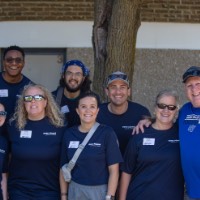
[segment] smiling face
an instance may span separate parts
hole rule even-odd
[[[120,80],[116,80],[109,84],[107,90],[106,88],[106,93],[110,100],[112,104],[114,104],[116,106],[121,106],[125,104],[126,104],[127,100],[130,95],[130,89],[126,83],[124,81]]]
[[[92,125],[96,120],[97,115],[99,110],[96,98],[88,96],[89,97],[85,97],[81,99],[80,100],[78,106],[78,108],[76,110],[80,118],[81,122],[82,123],[90,125]]]
[[[187,79],[185,83],[185,91],[188,99],[192,104],[193,106],[197,108],[200,107],[200,77],[191,77]]]
[[[83,75],[83,71],[82,70],[79,66],[73,65],[71,66],[69,66],[65,72],[64,77],[63,77],[65,82],[65,86],[68,91],[71,92],[76,92],[80,89],[85,78]]]
[[[5,56],[5,59],[3,60],[3,64],[5,72],[5,76],[9,79],[10,78],[15,78],[13,77],[19,78],[17,77],[21,76],[21,72],[24,66],[24,60],[23,56],[21,52],[16,50],[11,50],[7,52]]]
[[[174,96],[170,96],[166,95],[168,96],[162,96],[157,103],[158,105],[155,106],[155,112],[156,122],[155,120],[156,125],[160,127],[165,126],[165,127],[168,126],[170,127],[173,123],[173,121],[177,113],[177,109],[178,110],[176,103],[177,104],[176,100]],[[163,106],[158,106],[161,105]]]
[[[45,109],[47,104],[47,100],[44,98],[40,98],[34,99],[33,97],[32,101],[24,101],[25,108],[28,114],[28,119],[33,120],[39,120],[44,118],[45,116]],[[45,96],[42,90],[38,88],[33,86],[34,87],[31,87],[26,91],[25,96],[27,96],[32,95],[30,96],[40,95],[44,97],[46,97]]]

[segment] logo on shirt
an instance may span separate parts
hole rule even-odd
[[[90,143],[87,145],[91,146],[96,147],[101,147],[101,144],[99,143]]]
[[[56,134],[56,132],[44,132],[43,135],[50,136],[55,136]]]
[[[192,115],[187,115],[184,121],[186,122],[184,123],[191,124],[200,124],[200,115],[190,114]]]
[[[188,130],[188,132],[192,133],[196,127],[196,125],[189,125]]]
[[[179,143],[179,140],[177,139],[172,140],[174,139],[170,140],[168,140],[168,142],[173,143]]]
[[[123,129],[128,130],[132,130],[135,126],[122,126]]]

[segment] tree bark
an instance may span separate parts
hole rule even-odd
[[[140,25],[140,12],[141,0],[95,0],[94,6],[95,10],[93,33],[94,62],[95,63],[93,87],[94,91],[98,93],[104,101],[106,99],[105,92],[104,93],[105,80],[109,74],[115,71],[122,71],[128,74],[131,84],[134,70],[134,63],[136,42],[137,32]]]

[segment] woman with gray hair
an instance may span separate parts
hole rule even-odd
[[[121,167],[122,173],[120,185],[120,196],[119,200],[142,200],[146,199],[151,200],[183,200],[184,190],[184,183],[181,166],[178,133],[178,127],[174,123],[178,110],[178,98],[175,92],[170,90],[164,90],[159,93],[156,98],[154,111],[155,113],[155,117],[151,126],[145,129],[143,134],[134,135],[128,145],[124,157],[124,162]]]
[[[40,85],[32,85],[32,84],[25,87],[20,97],[19,97],[17,106],[13,117],[10,122],[8,129],[11,146],[11,158],[9,170],[8,188],[10,200],[25,200],[29,199],[34,200],[56,200],[60,199],[59,174],[59,165],[61,145],[64,129],[65,129],[63,117],[50,92],[44,87]]]

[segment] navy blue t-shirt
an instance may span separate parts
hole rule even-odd
[[[30,79],[23,75],[23,76],[22,80],[18,83],[9,83],[3,79],[2,72],[0,74],[0,103],[2,103],[4,105],[5,109],[7,112],[7,116],[6,120],[8,121],[11,116],[14,112],[16,104],[16,102],[24,87],[24,86],[29,84],[30,83],[31,83]]]
[[[13,198],[16,195],[20,195],[24,197],[36,199],[40,197],[52,197],[59,198],[60,194],[59,181],[59,169],[61,146],[62,139],[65,127],[59,128],[56,127],[49,122],[48,117],[38,121],[34,121],[28,120],[26,125],[24,129],[20,131],[15,127],[15,123],[12,123],[8,128],[9,133],[9,137],[11,144],[11,159],[9,171],[8,187],[9,193]]]
[[[127,195],[127,200],[169,200],[183,200],[184,188],[184,183],[181,165],[179,143],[178,130],[177,126],[174,126],[168,130],[156,130],[151,127],[145,128],[145,132],[142,134],[134,135],[131,139],[127,147],[124,157],[124,162],[121,167],[121,170],[127,173],[132,175],[132,177],[128,188]]]
[[[132,134],[133,129],[144,116],[150,116],[150,113],[147,108],[137,103],[128,101],[128,108],[126,112],[120,115],[115,114],[111,113],[108,109],[108,104],[110,103],[105,103],[101,105],[100,106],[99,112],[97,117],[97,121],[102,124],[105,124],[112,127],[114,130],[118,138],[119,144],[120,149],[122,154],[123,155],[129,140]]]
[[[59,105],[61,109],[61,111],[65,116],[66,121],[67,123],[67,127],[71,127],[75,125],[79,125],[80,123],[80,119],[76,111],[76,108],[78,97],[73,99],[68,98],[63,94],[62,96],[60,105]],[[56,91],[52,92],[53,96],[56,98],[56,97],[59,89],[59,87]]]
[[[81,153],[77,161],[75,166],[72,171],[72,180],[79,184],[88,185],[98,185],[107,184],[109,175],[108,168],[110,165],[122,162],[122,157],[118,145],[117,138],[112,128],[105,125],[100,125],[97,129],[92,137]],[[61,167],[66,163],[70,161],[78,147],[86,137],[87,133],[83,133],[79,131],[78,126],[75,126],[70,128],[65,131],[64,137],[62,145],[61,162]]]
[[[7,173],[8,171],[8,147],[6,139],[2,136],[0,134],[0,183],[2,180],[2,173]],[[0,186],[0,199],[3,199],[2,194],[2,190]]]

